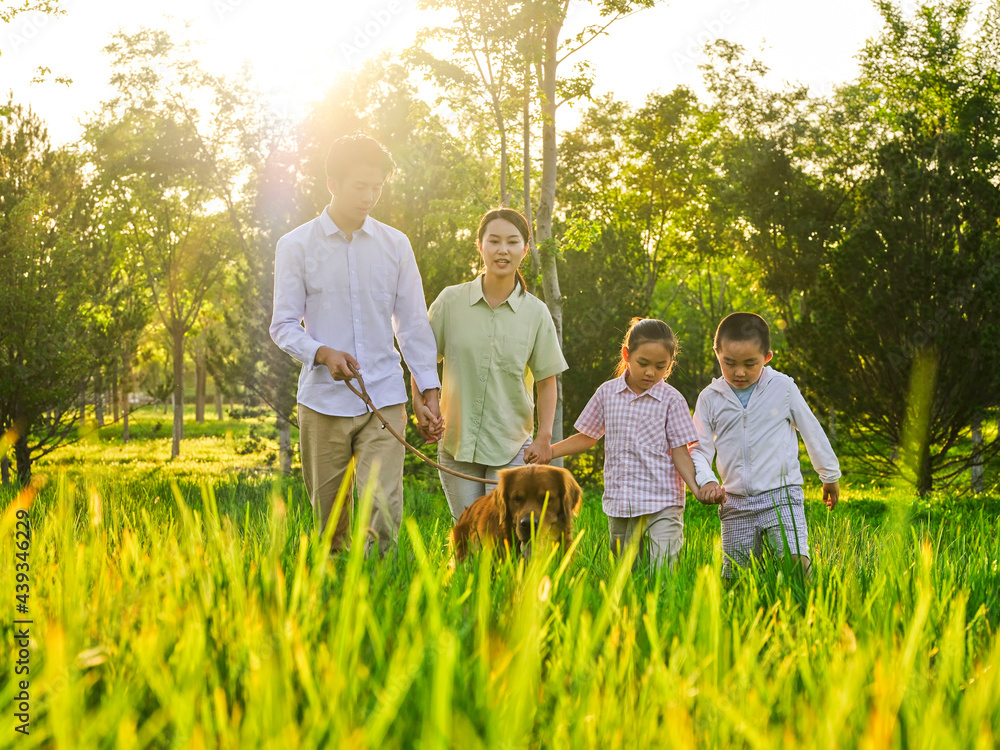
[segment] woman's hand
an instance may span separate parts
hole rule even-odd
[[[428,404],[420,399],[414,399],[413,408],[415,416],[417,420],[417,428],[421,435],[427,443],[436,443],[443,436],[444,426],[443,418]]]
[[[411,376],[411,388],[413,411],[417,421],[418,432],[427,443],[435,443],[442,437],[444,430],[444,420],[440,413],[439,393],[437,388],[432,388],[422,392],[418,390],[415,379]]]
[[[539,435],[524,452],[524,459],[527,464],[547,464],[552,460],[553,456],[550,437]]]

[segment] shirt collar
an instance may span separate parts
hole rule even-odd
[[[723,394],[730,393],[734,393],[732,388],[722,375],[713,379],[709,387]],[[766,384],[773,378],[775,371],[769,366],[763,366],[761,375],[757,382],[754,384],[755,388],[759,388],[763,389]]]
[[[665,381],[661,380],[657,382],[642,394],[635,394],[626,382],[626,375],[624,373],[615,380],[614,393],[621,393],[627,391],[634,398],[639,398],[643,396],[648,395],[661,402],[666,395],[667,385]]]
[[[470,284],[469,303],[471,307],[476,304],[481,300],[485,301],[482,285],[483,283],[483,275],[479,274]],[[520,289],[519,285],[515,285],[515,289],[507,299],[502,304],[508,304],[515,313],[517,312],[524,296],[524,291]]]
[[[342,230],[338,227],[330,216],[325,206],[319,217],[321,226],[327,236],[342,234]],[[371,236],[373,233],[374,221],[370,216],[366,216],[363,225],[356,231],[365,233]]]

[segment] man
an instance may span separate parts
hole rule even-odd
[[[442,427],[438,402],[437,348],[428,320],[422,284],[410,243],[403,233],[369,217],[395,164],[385,149],[376,140],[360,134],[339,138],[331,148],[326,163],[327,186],[333,198],[321,215],[281,237],[276,248],[273,318],[269,331],[277,346],[303,364],[298,386],[298,409],[304,482],[322,530],[334,523],[331,551],[340,551],[348,544],[353,481],[339,517],[330,518],[338,491],[348,475],[352,458],[361,488],[376,480],[372,526],[377,535],[379,553],[384,555],[397,538],[402,516],[402,472],[405,451],[344,382],[354,378],[352,367],[361,372],[374,405],[401,435],[404,429],[406,394],[399,354],[392,343],[394,335],[424,399],[425,414],[439,431]]]

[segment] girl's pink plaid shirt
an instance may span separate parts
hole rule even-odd
[[[579,432],[596,439],[605,436],[604,484],[603,509],[608,516],[623,518],[650,514],[671,506],[685,506],[685,484],[675,468],[670,453],[672,448],[697,442],[697,433],[686,401],[675,388],[663,380],[638,396],[627,386],[624,375],[600,386],[575,423],[575,427]]]

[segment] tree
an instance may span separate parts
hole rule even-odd
[[[736,308],[766,310],[769,296],[758,289],[759,268],[745,255],[733,253],[740,241],[737,207],[731,196],[731,186],[721,171],[724,137],[716,111],[698,102],[690,90],[680,87],[666,94],[652,93],[638,110],[607,96],[585,109],[579,126],[562,137],[559,191],[566,221],[558,223],[565,262],[561,270],[567,328],[574,332],[563,345],[574,366],[564,375],[570,387],[566,400],[571,420],[597,386],[611,375],[628,322],[632,316],[651,316],[666,320],[681,340],[681,353],[672,382],[691,402],[714,374],[715,362],[710,343],[717,321]]]
[[[478,75],[468,70],[452,70],[451,77],[454,81],[480,82],[492,101],[497,101],[506,92],[514,89],[513,81],[521,73],[521,90],[526,98],[530,90],[541,119],[541,175],[539,183],[537,212],[532,212],[529,197],[530,189],[525,186],[525,207],[535,220],[535,238],[541,270],[543,295],[552,316],[561,346],[563,341],[563,299],[559,283],[559,251],[553,233],[553,219],[556,195],[558,154],[556,135],[556,116],[558,108],[566,103],[589,95],[591,79],[586,63],[579,63],[570,75],[565,73],[565,65],[582,49],[605,33],[614,22],[638,10],[652,6],[656,0],[601,0],[597,5],[601,21],[586,26],[568,38],[563,37],[571,0],[539,0],[519,3],[503,2],[488,3],[489,11],[476,16],[474,25],[469,21],[464,0],[447,0],[434,5],[441,8],[454,7],[458,16],[451,32],[436,31],[467,42],[462,58],[479,66],[487,51],[503,67],[504,75]],[[558,396],[553,441],[562,438],[562,377],[557,377]],[[525,177],[530,174],[531,128],[523,127]],[[493,109],[493,116],[501,118],[506,133],[505,111],[500,101]],[[511,61],[497,55],[515,55]],[[524,108],[531,109],[525,97]]]
[[[767,248],[765,284],[782,297],[797,285],[801,292],[798,309],[786,319],[795,371],[804,375],[806,386],[842,411],[858,436],[862,457],[881,468],[904,472],[921,493],[967,469],[971,454],[957,449],[979,410],[996,402],[1000,361],[995,314],[1000,305],[1000,88],[994,51],[1000,47],[995,5],[977,34],[966,34],[970,2],[923,3],[909,19],[889,3],[879,3],[886,28],[861,54],[861,75],[856,83],[841,89],[833,106],[842,116],[827,121],[822,140],[845,146],[834,156],[796,140],[788,129],[786,141],[751,144],[773,180],[757,182],[758,203],[745,212],[760,237],[780,237],[782,242],[762,241],[756,248]],[[982,450],[995,453],[1000,445],[995,439]]]
[[[212,332],[209,345],[208,366],[217,384],[232,389],[243,388],[274,411],[279,434],[279,467],[283,474],[291,470],[292,452],[290,427],[298,423],[295,414],[298,365],[272,343],[268,332],[273,304],[273,257],[277,240],[298,223],[301,197],[298,168],[299,164],[293,152],[283,148],[280,134],[274,129],[274,138],[262,152],[262,169],[254,175],[248,190],[251,199],[253,231],[249,251],[241,260],[245,266],[242,272],[229,277],[227,295],[243,300],[241,305],[223,309],[225,324]]]
[[[508,184],[510,173],[510,131],[518,110],[519,99],[524,96],[522,81],[527,66],[521,60],[520,49],[524,46],[525,18],[531,4],[518,0],[422,0],[422,7],[433,10],[453,9],[456,15],[453,25],[423,30],[407,56],[412,63],[424,69],[440,88],[453,111],[467,114],[477,141],[489,146],[491,129],[497,135],[499,199],[500,206],[510,206],[510,191]],[[441,41],[451,47],[446,59],[437,58],[429,51]],[[492,128],[482,128],[480,112],[483,106],[490,111]]]
[[[245,253],[248,241],[236,200],[244,169],[242,134],[236,103],[245,92],[237,85],[203,73],[185,45],[179,49],[166,31],[144,29],[134,34],[118,33],[104,51],[112,57],[114,73],[112,81],[119,95],[104,104],[102,113],[88,128],[89,155],[97,169],[102,198],[115,218],[113,226],[134,253],[157,314],[172,340],[174,407],[172,456],[178,456],[183,435],[185,337],[196,323],[207,294],[231,271],[234,258]],[[199,97],[212,104],[194,105]],[[222,204],[222,211],[211,208],[216,203]]]
[[[76,430],[77,399],[102,363],[95,353],[104,332],[94,312],[112,303],[105,278],[90,270],[100,265],[102,247],[86,237],[85,225],[91,215],[76,161],[67,152],[51,150],[43,124],[31,111],[10,100],[0,118],[0,321],[0,434],[12,435],[18,480],[26,484],[30,479],[34,460],[54,450]]]

